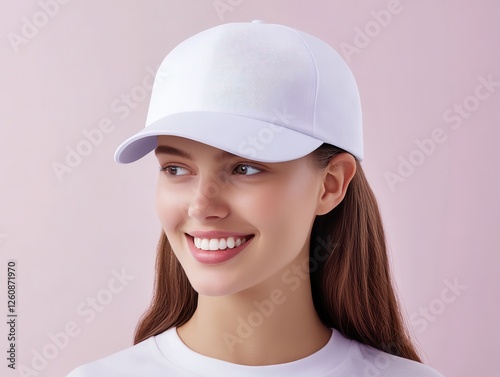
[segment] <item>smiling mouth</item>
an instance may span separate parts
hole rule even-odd
[[[254,235],[253,234],[243,237],[234,237],[212,238],[202,238],[194,237],[187,235],[193,239],[194,246],[199,250],[206,251],[218,251],[236,248],[242,245],[246,242],[250,240]]]

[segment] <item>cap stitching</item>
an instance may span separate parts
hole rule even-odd
[[[319,75],[318,66],[315,58],[307,43],[306,42],[299,31],[290,27],[284,27],[294,32],[300,39],[306,48],[309,53],[314,64],[316,77],[316,84],[314,100],[314,105],[313,110],[314,108],[313,117],[313,135],[310,135],[316,138],[316,115],[317,101],[319,90]]]

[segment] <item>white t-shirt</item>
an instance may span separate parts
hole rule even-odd
[[[444,377],[426,365],[391,355],[347,338],[334,329],[328,343],[321,349],[308,357],[292,362],[267,366],[247,366],[230,363],[198,354],[186,346],[179,337],[174,327],[156,336],[151,337],[129,348],[73,370],[67,377],[162,377],[193,376],[228,377],[288,377],[292,376],[311,377]]]

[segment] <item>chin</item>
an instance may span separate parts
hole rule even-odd
[[[199,295],[217,297],[229,296],[244,290],[245,287],[242,286],[241,275],[240,277],[225,273],[213,273],[216,271],[205,272],[197,271],[193,273],[186,272],[189,280],[193,288]]]
[[[214,297],[220,297],[229,296],[234,294],[238,292],[239,290],[229,286],[223,284],[219,284],[195,282],[194,284],[192,283],[194,290],[200,295]]]

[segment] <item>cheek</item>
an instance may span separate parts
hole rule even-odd
[[[167,234],[175,230],[187,208],[186,202],[175,189],[163,187],[160,180],[157,187],[156,202],[156,211],[162,227]]]
[[[298,179],[291,182],[279,182],[270,187],[267,187],[261,191],[255,192],[248,198],[244,209],[244,213],[255,222],[255,226],[282,244],[287,239],[292,239],[296,242],[302,239],[308,234],[311,223],[315,216],[316,206],[316,187],[312,180],[304,179]]]
[[[269,197],[265,201],[268,215],[272,216],[275,214],[286,218],[291,215],[301,215],[308,217],[309,213],[314,212],[316,208],[316,187],[312,178],[312,177],[307,176],[302,179],[300,176],[294,179],[283,182],[280,182],[272,187]]]

